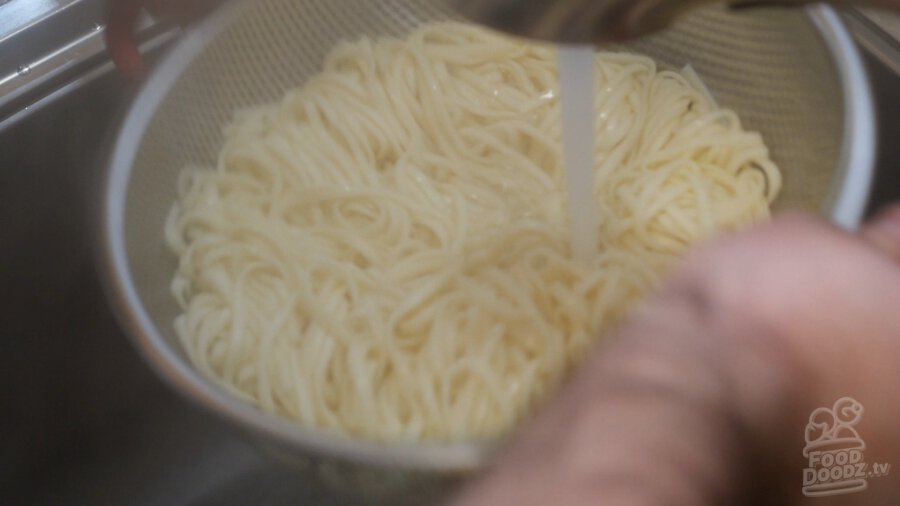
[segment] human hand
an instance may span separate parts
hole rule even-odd
[[[145,74],[146,70],[135,36],[136,25],[141,12],[145,9],[156,17],[179,23],[186,23],[199,19],[224,0],[108,0],[108,19],[105,34],[108,51],[114,63],[127,78],[138,81]]]
[[[642,307],[619,333],[588,359],[561,392],[522,430],[489,471],[458,498],[456,506],[594,505],[639,506],[647,505],[828,504],[862,505],[898,503],[900,491],[895,477],[871,478],[868,490],[848,495],[808,499],[801,492],[804,468],[810,466],[803,454],[805,429],[812,411],[849,395],[868,409],[856,429],[866,444],[865,461],[900,464],[900,400],[895,391],[900,382],[900,207],[893,207],[855,235],[806,217],[786,217],[696,249],[658,295]]]

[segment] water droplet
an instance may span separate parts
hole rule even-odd
[[[17,73],[20,75],[26,75],[30,74],[32,68],[28,65],[19,65],[17,69]]]
[[[95,23],[93,26],[93,30],[95,31],[99,31],[103,29],[104,28],[103,25],[99,24],[100,23]]]

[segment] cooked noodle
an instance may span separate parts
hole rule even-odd
[[[365,39],[337,47],[327,58],[323,71],[276,104],[240,113],[230,127],[216,168],[190,168],[182,174],[178,200],[165,227],[169,244],[181,260],[172,287],[183,311],[174,324],[192,363],[230,391],[264,409],[307,424],[373,439],[440,440],[496,436],[506,430],[552,386],[604,330],[610,329],[690,244],[712,233],[763,219],[780,187],[780,176],[758,134],[744,131],[734,112],[715,107],[706,93],[677,71],[660,71],[650,58],[603,52],[596,57],[596,197],[600,215],[599,254],[589,265],[571,259],[564,168],[561,157],[558,79],[553,48],[523,43],[460,24],[433,24],[421,28],[406,39]]]

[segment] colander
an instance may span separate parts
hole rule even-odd
[[[214,165],[223,139],[221,130],[237,109],[273,101],[317,72],[326,53],[339,41],[356,39],[363,35],[402,35],[422,23],[455,17],[440,0],[257,0],[230,4],[188,33],[154,72],[127,114],[112,153],[103,220],[105,258],[113,299],[134,342],[162,377],[187,397],[227,419],[263,447],[334,487],[391,503],[401,500],[433,503],[446,485],[484,465],[496,441],[469,441],[441,444],[382,444],[341,437],[266,414],[228,394],[192,367],[176,339],[172,323],[179,311],[169,289],[177,261],[164,244],[163,229],[166,216],[176,197],[176,177],[187,164]],[[875,131],[873,108],[866,75],[859,55],[835,11],[819,5],[803,10],[749,10],[735,13],[718,6],[697,11],[664,32],[623,47],[654,57],[664,66],[678,69],[690,63],[722,105],[737,110],[747,127],[761,132],[784,173],[785,190],[775,208],[819,212],[848,229],[861,222],[873,169]]]

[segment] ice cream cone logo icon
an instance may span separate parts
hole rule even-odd
[[[863,459],[863,455],[866,445],[855,427],[861,421],[864,411],[862,404],[851,398],[845,397],[840,399],[830,408],[819,408],[812,412],[805,430],[805,439],[806,443],[803,453],[809,460],[809,467],[804,470],[803,493],[807,496],[821,496],[836,495],[862,491],[867,488],[867,466]]]

